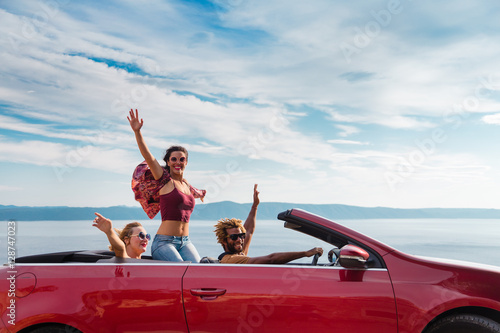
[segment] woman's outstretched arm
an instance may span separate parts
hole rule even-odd
[[[159,179],[162,177],[164,170],[149,150],[145,142],[141,132],[141,129],[143,125],[143,118],[139,122],[138,109],[135,110],[131,109],[127,118],[133,131],[134,131],[137,143],[140,151],[142,155],[149,167],[155,179]]]

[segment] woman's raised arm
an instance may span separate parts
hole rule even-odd
[[[116,257],[128,257],[126,251],[126,247],[123,241],[121,240],[113,229],[111,220],[108,219],[98,213],[95,213],[96,217],[93,222],[93,226],[97,227],[100,230],[105,233],[115,254]]]
[[[141,132],[141,129],[143,125],[143,118],[139,122],[138,109],[135,110],[131,109],[127,118],[133,131],[134,131],[137,143],[140,151],[142,155],[149,167],[155,179],[159,179],[162,177],[164,170],[149,150],[145,142]]]

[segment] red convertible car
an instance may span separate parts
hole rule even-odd
[[[293,263],[282,265],[249,265],[221,264],[207,257],[199,263],[184,262],[176,263],[149,260],[121,259],[113,257],[111,252],[101,251],[64,252],[18,258],[14,267],[1,267],[0,295],[2,332],[235,332],[239,333],[266,332],[421,333],[484,333],[500,332],[500,268],[472,263],[418,257],[406,254],[364,235],[329,220],[301,210],[293,209],[279,214],[278,218],[284,221],[284,226],[317,238],[331,245],[328,250],[330,261],[319,263],[316,257],[309,262]]]

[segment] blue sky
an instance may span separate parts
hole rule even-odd
[[[191,154],[185,176],[193,185],[208,190],[206,202],[230,201],[251,202],[252,184],[258,182],[263,202],[326,203],[406,208],[443,207],[500,208],[500,160],[499,156],[500,92],[500,2],[453,1],[372,1],[368,2],[223,0],[205,1],[0,1],[0,171],[0,204],[38,206],[136,206],[130,187],[131,172],[142,160],[126,118],[129,108],[138,108],[145,123],[142,131],[153,154],[161,161],[165,149],[174,143],[186,146]]]

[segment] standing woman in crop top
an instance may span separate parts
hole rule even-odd
[[[152,257],[156,260],[177,261],[185,261],[200,262],[200,257],[195,247],[189,239],[189,219],[195,205],[195,197],[203,199],[205,192],[196,189],[189,185],[183,177],[188,158],[188,153],[186,149],[180,146],[173,146],[167,149],[164,159],[166,167],[162,167],[149,150],[140,131],[143,125],[143,120],[139,118],[137,108],[135,112],[131,109],[127,118],[135,135],[139,149],[154,178],[153,182],[162,181],[158,187],[159,205],[162,222],[154,238],[151,248]],[[149,198],[140,203],[151,218],[155,216],[158,210],[151,215],[146,208],[153,200]],[[147,167],[141,163],[134,173],[134,177],[141,166]],[[140,201],[136,190],[136,199]]]

